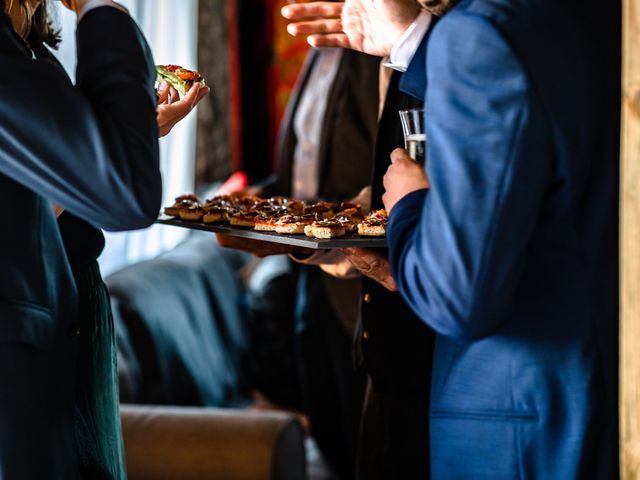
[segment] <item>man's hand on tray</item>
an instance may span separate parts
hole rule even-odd
[[[299,258],[309,257],[314,253],[313,249],[298,247],[276,243],[237,237],[221,234],[216,234],[217,242],[222,246],[226,248],[231,248],[241,250],[252,254],[258,257],[264,257],[283,254],[291,254]]]
[[[347,248],[341,250],[347,259],[352,263],[354,267],[364,275],[374,280],[379,283],[387,289],[394,292],[397,291],[397,285],[392,275],[388,258],[377,251],[372,249],[354,248]]]

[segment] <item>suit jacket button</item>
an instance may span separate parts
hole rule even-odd
[[[364,330],[362,334],[362,336],[364,340],[368,340],[369,338],[369,334],[368,330]]]
[[[369,304],[371,301],[371,295],[369,293],[365,293],[363,297],[363,301],[367,304]]]

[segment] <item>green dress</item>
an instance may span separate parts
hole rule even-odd
[[[113,319],[108,291],[102,280],[97,260],[87,266],[79,268],[74,273],[80,301],[80,319],[78,325],[77,379],[75,409],[75,428],[80,464],[81,478],[95,480],[115,480],[126,479],[123,440],[119,412],[119,399],[116,343]]]
[[[65,211],[58,218],[58,223],[69,261],[72,268],[77,286],[79,301],[79,313],[76,367],[77,371],[75,401],[75,431],[81,478],[88,480],[126,480],[123,440],[119,412],[119,396],[117,362],[117,351],[113,319],[108,291],[102,279],[97,259],[104,246],[104,237],[101,231]],[[64,68],[44,45],[32,43],[32,50],[25,48],[32,55],[49,60],[59,67],[61,73],[66,75]]]

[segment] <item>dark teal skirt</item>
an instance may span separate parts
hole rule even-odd
[[[77,379],[75,407],[75,427],[81,474],[82,479],[101,480],[117,480],[126,479],[123,440],[119,412],[119,398],[116,343],[113,319],[108,291],[102,280],[98,263],[94,263],[74,273],[80,301],[80,312],[77,367]]]

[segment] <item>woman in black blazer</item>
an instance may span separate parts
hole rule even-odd
[[[109,302],[96,262],[104,241],[99,229],[124,230],[143,227],[153,222],[161,205],[157,134],[166,133],[208,92],[193,90],[183,101],[169,104],[165,87],[158,118],[153,87],[155,78],[152,57],[142,35],[128,15],[111,2],[87,12],[85,0],[64,2],[82,15],[78,28],[78,84],[74,87],[44,45],[55,46],[58,39],[47,18],[46,2],[39,0],[0,0],[5,15],[0,14],[0,63],[15,75],[0,79],[0,203],[14,206],[5,220],[14,227],[0,239],[0,251],[12,250],[12,256],[0,255],[0,429],[0,472],[8,478],[74,478],[79,474],[85,478],[126,478],[119,422],[114,334]],[[51,201],[66,209],[56,226]]]

